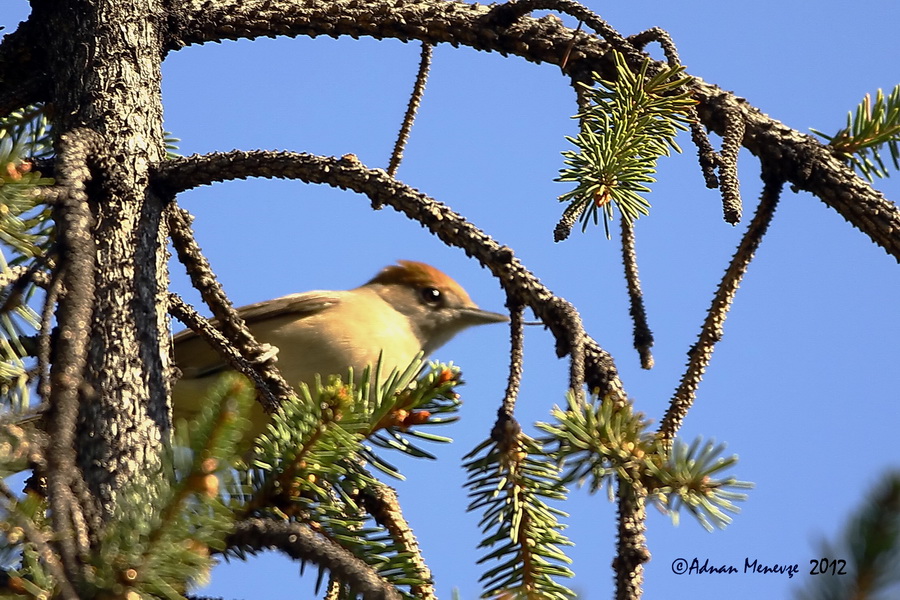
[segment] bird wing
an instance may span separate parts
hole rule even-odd
[[[318,313],[341,302],[341,297],[337,293],[326,291],[314,291],[290,295],[243,306],[236,309],[241,318],[248,324],[262,320],[285,315],[295,315],[298,319]],[[198,337],[197,333],[189,328],[173,335],[173,342],[176,346],[180,343]],[[218,319],[209,319],[211,325],[218,327]]]
[[[237,309],[238,313],[251,328],[253,323],[278,317],[291,316],[300,319],[319,313],[341,302],[341,293],[326,291],[313,291],[285,296],[244,306]],[[175,350],[175,361],[185,378],[201,378],[224,370],[228,367],[218,354],[202,340],[198,334],[190,329],[177,333],[173,338]],[[218,321],[214,319],[209,322],[216,327]]]

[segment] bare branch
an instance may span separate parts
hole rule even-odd
[[[691,122],[691,139],[698,151],[698,159],[704,179],[706,187],[713,190],[719,186],[719,181],[715,171],[717,163],[717,155],[702,124],[698,119]],[[696,108],[692,108],[692,113],[696,114]]]
[[[414,86],[397,140],[394,147],[387,171],[390,176],[394,177],[403,157],[403,152],[408,141],[410,132],[425,89],[431,63],[432,51],[432,46],[424,42],[422,46],[420,62]]]
[[[287,385],[281,376],[276,372],[281,384],[273,380],[272,371],[274,365],[269,362],[250,361],[208,320],[201,315],[176,294],[170,293],[168,299],[169,313],[201,336],[205,341],[225,358],[234,370],[249,378],[263,398],[267,398],[268,403],[277,406],[280,401],[290,396],[273,395],[271,390],[276,389],[280,385]]]
[[[695,398],[697,389],[711,358],[715,345],[723,335],[723,325],[740,282],[756,252],[774,214],[783,185],[781,178],[764,170],[763,177],[765,184],[757,211],[742,239],[719,285],[700,332],[698,340],[688,353],[689,359],[688,365],[659,428],[660,437],[665,444],[670,447],[679,428]]]
[[[900,209],[853,172],[851,168],[832,155],[829,149],[810,136],[796,131],[769,117],[739,98],[715,86],[696,81],[691,89],[700,102],[698,113],[704,124],[723,136],[733,110],[737,110],[746,127],[742,145],[759,158],[764,165],[777,165],[781,176],[796,189],[808,191],[819,198],[900,262],[900,237],[896,233],[900,228]]]
[[[533,62],[561,65],[574,33],[556,18],[515,18],[507,28],[490,21],[506,11],[532,10],[538,6],[563,6],[562,2],[517,3],[518,9],[432,0],[400,0],[372,2],[340,0],[324,3],[313,0],[221,0],[213,6],[197,4],[174,17],[166,45],[170,49],[211,41],[283,35],[375,37],[469,46],[476,49],[517,55]],[[735,109],[746,126],[743,145],[767,164],[779,163],[786,182],[815,195],[900,261],[900,211],[815,139],[778,123],[735,95],[695,78],[689,90],[700,102],[697,113],[705,127],[723,136]],[[611,44],[584,32],[577,34],[575,47],[568,59],[564,72],[573,77],[594,71],[610,81],[616,77],[613,65],[605,58]],[[627,42],[621,50],[631,65],[637,68],[645,55],[632,50]],[[712,185],[707,148],[700,143],[700,157],[707,186]],[[702,141],[702,128],[694,127],[693,138]],[[565,11],[581,19],[577,11]]]
[[[725,222],[734,225],[740,222],[742,213],[742,206],[739,181],[737,173],[737,165],[738,155],[745,133],[745,125],[739,112],[733,110],[723,135],[722,149],[718,157],[719,176],[718,180],[723,202],[723,211]]]
[[[507,300],[507,307],[510,312],[510,370],[502,408],[502,413],[508,417],[512,417],[521,382],[523,371],[524,349],[524,326],[523,317],[524,307],[520,304]]]
[[[367,169],[356,160],[283,152],[232,152],[167,160],[156,169],[154,184],[165,194],[172,195],[190,188],[215,182],[256,176],[298,179],[310,183],[325,183],[334,187],[351,190],[369,197],[372,202],[388,205],[429,229],[446,244],[458,247],[490,269],[512,299],[530,307],[556,337],[557,355],[561,357],[577,352],[574,346],[584,336],[584,380],[590,389],[598,389],[602,396],[612,392],[624,400],[625,394],[612,358],[593,340],[584,334],[577,312],[571,304],[555,296],[529,271],[514,256],[511,249],[498,243],[445,205],[390,177],[382,170]]]
[[[315,533],[307,526],[298,522],[277,521],[255,518],[238,522],[235,530],[226,540],[229,547],[234,547],[253,552],[271,549],[277,549],[293,559],[308,561],[327,569],[343,582],[351,585],[354,590],[366,600],[400,600],[400,593],[377,575],[369,566],[346,550],[327,539]]]
[[[620,220],[623,262],[630,304],[630,313],[633,323],[634,348],[638,351],[642,368],[649,369],[653,368],[654,361],[651,351],[654,341],[653,335],[648,325],[639,276],[636,255],[634,232],[634,224],[624,217]]]
[[[513,0],[492,8],[488,18],[488,24],[498,25],[505,28],[510,26],[527,14],[536,10],[553,10],[576,18],[599,34],[617,50],[634,58],[638,53],[634,46],[598,15],[583,5],[573,0]],[[571,55],[567,52],[566,57]]]
[[[638,600],[642,597],[643,565],[650,560],[650,553],[646,546],[646,491],[638,482],[640,478],[634,477],[631,482],[619,477],[618,487],[617,516],[618,525],[617,534],[617,553],[612,565],[616,575],[616,600]]]
[[[637,34],[628,37],[627,41],[632,44],[638,49],[643,50],[648,43],[656,42],[660,45],[667,60],[667,64],[671,67],[676,67],[681,65],[680,58],[674,41],[666,30],[659,27],[653,27]]]
[[[252,365],[258,375],[252,377],[257,384],[263,406],[267,413],[277,410],[281,400],[293,396],[292,388],[287,384],[276,367],[271,347],[267,345],[260,345],[256,340],[225,294],[197,243],[190,228],[192,217],[184,210],[173,204],[168,209],[168,222],[172,241],[180,260],[184,265],[193,284],[209,307],[226,339],[232,340],[241,356]],[[266,385],[260,386],[260,378]]]

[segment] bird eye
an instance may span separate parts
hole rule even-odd
[[[420,289],[420,295],[422,299],[426,304],[430,304],[434,305],[440,303],[442,298],[442,294],[440,290],[434,287],[424,287]]]

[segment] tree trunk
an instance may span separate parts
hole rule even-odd
[[[114,505],[116,491],[159,473],[160,453],[171,426],[166,406],[168,384],[166,292],[167,274],[163,201],[148,188],[150,165],[164,157],[161,93],[161,23],[165,23],[162,0],[34,0],[32,22],[43,24],[47,43],[48,101],[55,114],[58,135],[85,127],[100,134],[99,155],[87,159],[91,170],[86,199],[92,218],[94,252],[90,331],[85,365],[77,391],[78,415],[76,432],[77,461],[89,490],[107,516]],[[73,249],[62,245],[58,259],[65,270]],[[61,376],[54,360],[54,383]],[[67,326],[60,312],[60,330]]]

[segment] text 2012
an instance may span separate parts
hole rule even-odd
[[[846,575],[846,561],[842,559],[834,559],[823,558],[819,559],[810,559],[809,562],[811,566],[810,571],[810,575]]]

